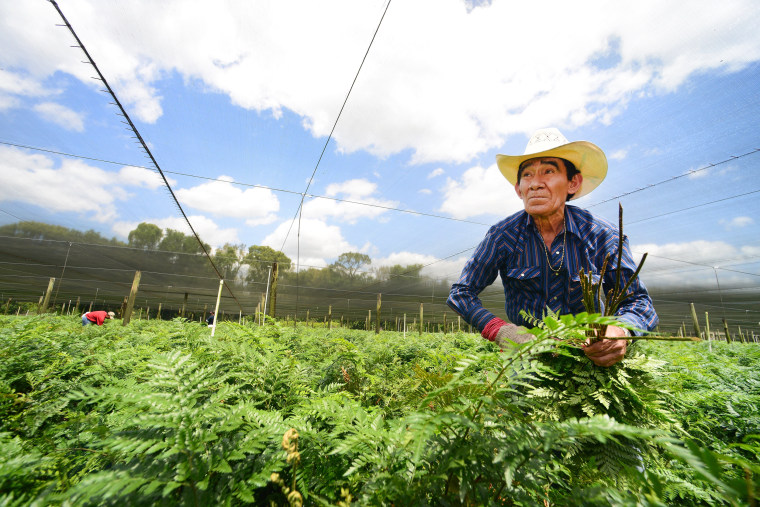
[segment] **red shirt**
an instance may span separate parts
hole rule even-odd
[[[85,314],[86,318],[90,321],[99,325],[103,325],[105,320],[108,316],[107,312],[103,311],[93,311]]]

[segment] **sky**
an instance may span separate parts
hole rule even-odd
[[[757,288],[760,275],[760,156],[758,138],[760,123],[760,11],[753,0],[697,1],[687,4],[643,0],[614,2],[415,0],[167,1],[61,0],[57,2],[140,132],[197,233],[215,248],[227,243],[272,246],[305,266],[325,267],[346,251],[365,252],[374,266],[421,263],[429,276],[454,279],[490,225],[523,208],[521,202],[495,166],[495,154],[521,155],[533,130],[557,126],[569,140],[589,140],[604,149],[609,161],[608,176],[598,189],[573,203],[616,223],[618,202],[625,208],[625,229],[636,257],[649,252],[645,274],[648,284],[696,287],[713,285],[719,269],[721,284],[741,290]],[[0,0],[0,225],[30,219],[122,238],[141,221],[188,232],[183,218],[153,166],[131,136],[85,58],[51,3],[45,0]],[[299,221],[299,204],[308,187]]]

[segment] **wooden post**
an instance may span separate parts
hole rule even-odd
[[[371,310],[368,310],[368,315],[366,323],[366,328],[365,330],[369,331],[371,324],[372,320],[371,315]]]
[[[738,332],[741,343],[745,343],[745,340],[740,326],[738,326]]]
[[[705,336],[706,340],[708,340],[709,347],[709,351],[712,352],[712,345],[710,335],[709,316],[707,310],[705,313]]]
[[[423,331],[424,322],[423,311],[423,303],[420,303],[419,312],[419,316],[420,320],[419,325],[419,335],[421,335]]]
[[[278,263],[273,261],[272,265],[271,280],[271,293],[269,309],[269,314],[273,319],[276,314],[276,300],[277,296],[278,274]]]
[[[444,335],[447,334],[446,314],[446,312],[445,311],[443,314],[443,333]]]
[[[126,307],[123,316],[123,321],[122,325],[125,326],[129,323],[133,310],[135,300],[141,276],[141,271],[137,270],[135,273],[132,286],[130,292]]]
[[[88,312],[92,311],[93,301],[91,301],[89,305],[89,307]]]
[[[48,287],[45,293],[40,307],[38,313],[41,314],[46,312],[47,310],[50,298],[55,281],[55,278],[51,277],[49,281]]]
[[[156,318],[157,320],[161,320],[162,316],[161,317],[162,302],[160,302],[158,308]]]
[[[75,306],[74,311],[75,314],[79,314],[80,298],[78,295]]]
[[[12,298],[9,298],[6,304],[5,309],[5,314],[8,314],[9,310],[9,308]]]
[[[332,307],[330,304],[328,307],[328,329],[331,330],[332,328]]]
[[[733,342],[732,341],[727,323],[724,317],[722,320],[726,337],[726,339],[727,343]]]
[[[461,318],[458,314],[457,319],[457,331],[460,332],[461,332]]]
[[[381,302],[381,295],[379,292],[377,295],[377,308],[376,315],[375,330],[375,334],[379,334],[380,330],[380,324]]]
[[[202,319],[204,321],[205,321],[207,312],[207,303],[205,304],[204,305]]]
[[[690,305],[691,314],[693,323],[693,327],[695,334],[696,338],[701,336],[701,331],[696,312],[693,302]]]
[[[120,317],[124,318],[126,306],[128,301],[128,297],[126,295],[123,299],[123,300],[120,307],[119,312]]]
[[[403,316],[403,334],[404,340],[406,337],[406,313],[404,313]]]
[[[188,294],[186,291],[184,294],[184,298],[180,313],[180,316],[184,318],[185,316],[186,307],[188,300]]]
[[[306,314],[306,326],[307,328],[309,324],[310,314],[310,309],[307,309]]]

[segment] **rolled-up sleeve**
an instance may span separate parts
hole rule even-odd
[[[490,228],[485,238],[478,246],[473,255],[466,264],[457,282],[453,284],[447,301],[448,305],[470,324],[482,331],[486,324],[495,317],[492,313],[484,308],[479,298],[479,294],[487,287],[492,284],[498,275],[500,262],[503,256],[499,247],[499,232],[495,226]]]

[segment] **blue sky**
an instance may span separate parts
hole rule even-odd
[[[752,1],[692,2],[687,12],[663,2],[589,2],[581,9],[566,2],[468,2],[453,0],[396,1],[391,4],[308,192],[345,201],[306,198],[301,222],[300,264],[323,267],[345,251],[361,251],[373,257],[373,265],[423,263],[429,275],[453,278],[489,226],[522,206],[495,166],[495,153],[521,154],[532,130],[555,125],[571,140],[590,140],[605,150],[611,166],[604,184],[576,203],[616,222],[618,201],[625,207],[626,229],[635,253],[650,252],[647,271],[654,284],[713,284],[713,266],[721,267],[727,285],[755,288],[760,275],[758,133],[760,113],[760,13]],[[225,243],[266,244],[296,258],[296,227],[284,240],[306,186],[387,3],[379,0],[243,2],[62,0],[58,3],[135,122],[201,237],[215,247]],[[33,219],[124,238],[142,220],[185,231],[182,219],[156,175],[127,132],[73,42],[50,2],[0,0],[0,165],[0,224]],[[411,210],[436,217],[392,211],[387,207]],[[60,156],[49,151],[69,153],[91,159]]]

